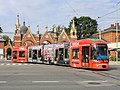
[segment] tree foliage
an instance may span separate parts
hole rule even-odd
[[[75,17],[72,19],[69,25],[69,30],[67,30],[67,33],[70,32],[72,23],[72,20],[74,19],[76,30],[77,28],[77,39],[89,38],[90,37],[95,33],[97,32],[97,27],[98,25],[96,20],[92,19],[89,17],[82,16],[78,18],[76,17]]]
[[[56,31],[57,37],[61,34],[62,30],[61,27],[62,29],[61,25],[58,25],[56,28],[58,29],[56,30],[57,32]]]
[[[4,46],[6,46],[8,43],[10,39],[10,41],[11,45],[12,43],[12,42],[10,38],[6,35],[3,35],[3,39],[5,40]]]

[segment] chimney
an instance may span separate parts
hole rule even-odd
[[[114,24],[111,24],[111,27],[114,27]]]
[[[115,26],[119,27],[119,23],[115,23]]]

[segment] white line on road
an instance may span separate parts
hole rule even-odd
[[[32,81],[32,83],[59,83],[61,81]]]
[[[18,65],[22,65],[20,62]]]
[[[24,63],[24,65],[29,65],[26,63]]]
[[[10,65],[8,62],[6,65]]]
[[[31,65],[35,65],[33,64],[28,64]]]
[[[1,65],[5,65],[3,62]]]
[[[16,65],[16,63],[11,64],[14,65]]]
[[[0,81],[0,83],[7,83],[7,81]]]

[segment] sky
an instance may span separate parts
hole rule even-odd
[[[120,3],[119,5],[120,0],[0,0],[0,25],[2,28],[4,33],[5,32],[15,32],[15,26],[17,15],[19,14],[20,25],[22,26],[24,21],[26,22],[26,26],[30,26],[30,29],[32,33],[36,33],[36,29],[37,25],[39,25],[39,29],[41,34],[44,34],[45,30],[45,27],[48,26],[49,31],[55,23],[56,26],[60,25],[64,25],[66,27],[68,27],[69,23],[73,17],[89,16],[90,17],[93,19],[96,19],[98,23],[98,27],[99,29],[103,29],[107,28],[112,24],[119,22],[120,18],[120,10],[116,11],[118,12],[110,13],[113,11],[120,9]],[[12,39],[13,39],[13,35],[11,34],[6,34]],[[100,17],[102,18],[97,18]]]

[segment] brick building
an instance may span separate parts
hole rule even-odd
[[[5,41],[0,34],[0,59],[3,59],[4,53],[4,41]]]
[[[108,42],[112,43],[116,42],[116,25],[118,25],[118,42],[120,42],[120,28],[119,24],[110,24],[112,25],[108,28],[101,31],[101,38],[107,41]],[[98,37],[99,35],[99,33],[97,33],[92,36],[94,37]]]
[[[105,29],[102,31],[101,32],[101,38],[108,42],[108,47],[110,51],[110,55],[111,57],[115,57],[116,51],[116,24],[118,28],[118,57],[120,60],[120,27],[118,23],[114,24],[111,24],[111,26],[109,28]],[[92,36],[94,37],[99,37],[99,33],[97,33]]]
[[[23,22],[23,26],[20,26],[19,19],[19,15],[17,15],[16,23],[15,25],[16,27],[14,35],[13,45],[10,45],[10,42],[5,48],[5,58],[6,58],[11,55],[8,55],[8,49],[12,50],[12,47],[15,46],[27,46],[36,45],[34,46],[38,45],[47,44],[45,43],[50,44],[64,42],[68,42],[73,41],[77,39],[76,30],[74,23],[74,19],[73,21],[70,32],[70,36],[67,35],[63,26],[62,31],[58,37],[57,34],[56,27],[54,24],[53,29],[52,31],[48,31],[48,27],[46,25],[45,32],[43,35],[40,34],[39,29],[39,25],[37,25],[36,32],[35,34],[32,33],[29,25],[28,28],[26,25],[25,27],[25,22]]]

